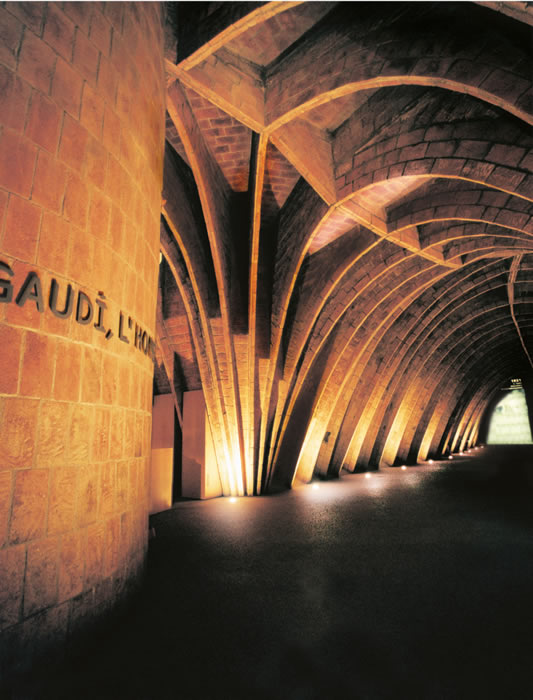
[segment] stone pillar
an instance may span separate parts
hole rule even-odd
[[[222,490],[211,431],[202,390],[183,392],[183,433],[182,456],[182,496],[197,499],[207,499],[222,496]]]
[[[13,2],[0,7],[0,648],[1,665],[13,670],[28,665],[48,647],[59,648],[126,597],[142,571],[147,542],[152,373],[151,349],[154,335],[164,134],[164,81],[160,3],[67,3]]]
[[[150,514],[158,513],[172,507],[174,468],[175,418],[174,400],[172,394],[154,395],[152,416],[153,420],[151,443],[151,463]]]

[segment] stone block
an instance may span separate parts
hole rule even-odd
[[[455,158],[437,158],[431,171],[440,175],[460,175],[463,167],[465,163],[465,159]]]
[[[64,166],[49,154],[41,149],[38,155],[32,191],[32,200],[36,203],[56,213],[61,213],[66,183],[66,174]]]
[[[438,141],[430,143],[426,152],[426,157],[445,157],[453,155],[456,147],[455,141]]]
[[[25,32],[24,37],[20,51],[18,67],[18,72],[20,76],[38,90],[46,95],[50,93],[50,87],[56,63],[56,55],[49,46],[30,32]]]
[[[97,239],[107,243],[108,237],[110,216],[111,212],[111,200],[105,194],[93,189],[91,195],[91,199],[89,207],[88,226],[88,231]]]
[[[101,471],[100,490],[99,513],[100,520],[106,518],[115,513],[116,468],[116,464],[113,460],[102,464]]]
[[[31,191],[34,167],[37,151],[34,145],[10,129],[4,129],[0,141],[0,186],[11,192],[28,198]]]
[[[423,158],[428,150],[428,145],[426,142],[422,142],[415,145],[406,146],[401,149],[399,157],[400,161],[409,161]]]
[[[85,536],[82,530],[77,532],[66,534],[61,539],[61,548],[59,562],[58,593],[59,602],[61,602],[74,597],[81,593],[83,589],[85,560]]]
[[[96,139],[90,137],[88,141],[85,162],[85,175],[87,180],[96,187],[102,190],[105,189],[108,166],[108,158],[106,150]]]
[[[73,58],[73,65],[83,78],[93,84],[96,82],[98,72],[99,52],[96,46],[87,37],[79,27],[76,31]]]
[[[104,112],[104,99],[86,82],[84,85],[83,90],[80,121],[95,138],[100,139],[102,135]]]
[[[116,501],[116,511],[122,513],[128,509],[128,499],[129,477],[130,460],[122,460],[117,463],[116,468],[116,489],[115,493]]]
[[[72,529],[76,521],[77,494],[78,488],[78,471],[74,468],[58,468],[51,471],[50,503],[48,511],[48,534],[50,535],[68,531]]]
[[[83,229],[86,225],[89,196],[89,189],[84,181],[74,172],[69,172],[67,181],[63,206],[63,215],[66,220]]]
[[[0,62],[11,69],[16,69],[17,56],[22,37],[23,25],[15,16],[3,8],[0,8]]]
[[[129,469],[128,501],[128,507],[133,508],[138,501],[138,459],[134,459],[130,460]]]
[[[519,186],[518,186],[516,190],[517,194],[521,195],[530,199],[533,199],[533,174],[528,174],[521,182]]]
[[[468,159],[463,169],[463,175],[469,178],[483,181],[487,180],[491,172],[494,170],[495,166],[491,163],[487,163],[471,159]]]
[[[83,81],[80,75],[69,64],[59,57],[57,61],[52,88],[52,97],[60,108],[64,110],[74,118],[78,120],[80,112],[82,85]]]
[[[49,5],[44,28],[43,39],[59,54],[69,63],[72,59],[75,27],[73,22],[61,10],[58,4],[53,3]]]
[[[110,434],[110,457],[115,460],[122,459],[124,448],[124,410],[122,409],[116,408],[111,411]]]
[[[29,102],[31,90],[30,86],[11,70],[0,64],[0,109],[4,126],[10,127],[13,131],[22,134],[26,120],[27,107]]]
[[[45,531],[48,499],[49,477],[49,471],[45,469],[36,469],[34,470],[21,470],[16,472],[13,499],[12,513],[10,525],[9,540],[11,544],[17,544],[42,537]]]
[[[109,104],[105,107],[103,127],[103,143],[108,150],[116,157],[118,157],[120,153],[119,152],[121,140],[121,124],[119,119]]]
[[[92,450],[92,459],[96,461],[104,461],[108,459],[109,455],[109,441],[110,419],[110,410],[106,408],[95,407],[95,414],[94,439]]]
[[[81,401],[91,403],[99,403],[101,396],[101,375],[102,359],[101,354],[96,348],[84,348],[83,355],[83,365],[81,389]]]
[[[115,356],[108,354],[104,354],[103,358],[102,375],[102,399],[104,404],[115,404],[118,397],[118,380],[117,376],[118,368],[117,360]]]
[[[93,287],[94,253],[94,239],[89,235],[83,235],[80,231],[79,235],[72,235],[69,244],[69,257],[68,276],[73,279],[77,280],[78,284],[88,288]],[[76,323],[74,327],[81,332],[74,338],[84,340],[87,342],[92,342],[92,337],[87,334],[88,329],[92,331],[91,326]]]
[[[120,516],[115,516],[115,517],[108,519],[106,523],[105,544],[105,555],[104,566],[105,574],[109,576],[111,574],[118,568],[120,560]]]
[[[56,603],[58,595],[59,538],[49,538],[32,543],[28,545],[27,562],[24,590],[24,615],[27,617]]]
[[[13,481],[13,472],[10,470],[0,471],[0,549],[4,546],[7,540],[8,532],[9,516],[11,512],[12,491]]]
[[[31,466],[34,454],[38,409],[38,400],[7,397],[4,402],[0,425],[0,469],[12,467],[22,468]]]
[[[81,172],[85,161],[85,157],[89,135],[86,129],[76,120],[71,117],[67,114],[64,118],[60,141],[59,156],[67,165],[77,172]]]
[[[525,177],[524,173],[513,169],[501,166],[497,166],[491,173],[488,179],[489,184],[501,187],[508,191],[516,189]]]
[[[40,93],[33,91],[28,118],[25,129],[25,135],[37,145],[45,149],[51,153],[55,153],[58,144],[60,131],[61,115],[59,110],[54,102]]]
[[[531,114],[533,111],[533,89],[528,89],[520,95],[520,96],[516,101],[516,106],[528,114]]]
[[[112,63],[103,55],[100,58],[98,74],[98,88],[103,97],[105,98],[111,108],[114,108],[116,104],[116,99],[118,79],[117,71]]]
[[[21,354],[21,346],[23,334],[22,330],[5,324],[0,324],[0,346],[3,350],[0,354],[0,394],[17,394],[19,378],[19,365]]]
[[[81,356],[82,348],[77,344],[73,343],[68,340],[59,340],[57,345],[56,366],[53,391],[54,398],[59,401],[77,401],[79,398],[81,369]]]
[[[109,56],[111,48],[111,26],[108,20],[99,12],[95,11],[92,15],[90,24],[89,37],[95,45],[101,51],[104,56]]]
[[[25,337],[25,345],[21,368],[20,391],[21,395],[45,398],[51,396],[53,375],[53,363],[55,352],[55,340],[42,334],[28,331]]]
[[[4,324],[0,324],[0,347],[4,348],[0,356],[0,394],[17,394],[19,379],[19,366],[21,354],[22,334],[21,330]]]
[[[72,411],[69,433],[68,448],[68,457],[71,462],[87,462],[89,458],[89,450],[92,432],[92,419],[93,407],[90,405],[78,404],[73,406]]]
[[[526,149],[516,146],[512,146],[505,144],[494,144],[486,155],[486,159],[495,163],[506,165],[512,168],[516,168],[526,153]]]
[[[46,3],[42,2],[34,2],[30,1],[19,2],[11,4],[8,7],[9,11],[18,17],[26,27],[30,29],[35,35],[40,36],[42,32],[44,12]]]
[[[69,423],[69,417],[70,407],[67,403],[55,401],[43,401],[41,405],[37,449],[37,464],[40,466],[57,466],[65,463],[66,445],[66,433]]]
[[[64,9],[65,13],[72,19],[76,26],[78,31],[83,32],[87,37],[89,32],[90,20],[94,7],[93,3],[81,1],[75,1],[73,2],[69,2],[65,4]]]
[[[81,464],[78,470],[79,474],[78,481],[78,496],[77,500],[78,506],[78,526],[81,527],[86,525],[95,521],[97,516],[99,487],[99,469],[98,465],[89,465]]]
[[[105,523],[96,523],[89,526],[87,532],[85,579],[84,588],[94,587],[102,578],[104,574],[104,560],[105,538]]]
[[[117,3],[106,3],[104,6],[104,12],[105,16],[114,28],[116,33],[121,34],[122,32],[123,23],[124,15],[124,10],[123,6]]]
[[[480,87],[485,90],[498,96],[512,103],[525,92],[530,88],[530,81],[522,78],[517,75],[499,68],[495,68],[483,82]]]
[[[26,548],[22,546],[0,549],[0,571],[2,571],[2,576],[0,576],[0,630],[16,623],[20,619],[21,613],[24,581],[24,577],[26,562]]]

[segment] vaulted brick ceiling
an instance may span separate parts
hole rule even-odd
[[[352,470],[420,460],[475,443],[483,413],[502,383],[513,376],[530,376],[533,347],[533,132],[531,3],[242,3],[169,3],[166,31],[167,105],[167,145],[161,233],[162,253],[157,385],[160,391],[173,390],[178,404],[181,391],[203,388],[225,493],[258,493],[269,487]]]

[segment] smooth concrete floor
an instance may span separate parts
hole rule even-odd
[[[328,700],[333,699],[512,700],[533,699],[533,447],[508,448],[492,447],[449,462],[373,473],[370,479],[357,474],[263,498],[177,503],[174,508],[151,519],[156,535],[151,539],[147,583],[142,601],[122,628],[112,633],[83,659],[40,682],[35,698],[226,700]]]

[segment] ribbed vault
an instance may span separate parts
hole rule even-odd
[[[468,447],[477,441],[482,418],[502,383],[514,375],[529,380],[533,347],[533,107],[530,9],[517,2],[512,13],[486,3],[275,3],[169,3],[166,31],[167,139],[161,232],[162,253],[156,384],[161,392],[173,391],[178,410],[182,391],[203,388],[224,494],[254,494],[314,477],[421,460]]]

